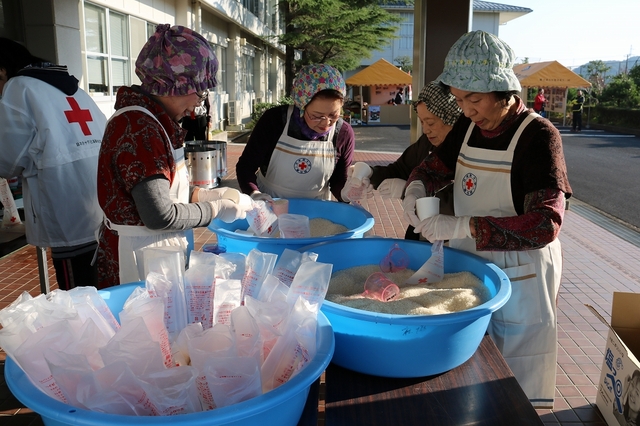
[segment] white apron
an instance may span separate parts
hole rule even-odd
[[[175,231],[153,230],[143,226],[121,225],[113,223],[104,216],[104,223],[106,227],[118,233],[119,278],[121,284],[145,280],[145,276],[142,262],[138,262],[136,251],[148,247],[177,246],[182,247],[186,260],[189,253],[188,247],[193,245],[192,229],[184,231]],[[170,188],[170,198],[175,203],[189,203],[189,178],[184,155],[184,148],[172,149],[172,153],[176,164],[176,173]],[[135,110],[145,113],[157,120],[155,116],[145,108],[137,106],[130,106],[119,109],[113,114],[112,118],[124,112]]]
[[[503,252],[491,251],[476,251],[475,239],[467,238],[450,241],[450,246],[470,252],[489,260],[502,269],[511,281],[512,294],[506,305],[493,314],[488,331],[534,407],[553,407],[557,356],[557,321],[556,298],[561,280],[562,258],[560,241],[557,239],[541,249]],[[483,216],[508,217],[517,215],[513,202],[510,177],[514,151],[523,130],[538,114],[530,114],[520,126],[506,151],[487,150],[468,146],[468,141],[475,125],[471,123],[458,157],[455,175],[454,202],[456,216]]]
[[[330,200],[329,181],[335,166],[335,148],[332,141],[335,133],[335,122],[330,131],[327,141],[313,141],[301,140],[288,136],[288,130],[294,106],[290,106],[287,113],[287,122],[272,154],[265,177],[259,170],[257,176],[257,181],[260,191],[279,198],[308,198]]]

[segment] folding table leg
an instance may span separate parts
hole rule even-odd
[[[48,274],[47,257],[46,248],[36,246],[36,251],[38,264],[40,283],[41,292],[47,295],[50,291],[50,287]]]

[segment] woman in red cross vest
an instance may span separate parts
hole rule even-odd
[[[0,89],[2,96],[0,103],[0,177],[20,176],[22,181],[27,242],[32,245],[50,248],[59,288],[67,290],[77,286],[95,286],[97,282],[96,268],[90,265],[97,245],[94,232],[102,216],[97,200],[96,183],[98,154],[105,126],[106,118],[89,95],[78,87],[78,80],[67,72],[67,66],[56,65],[32,56],[24,46],[5,38],[0,38]]]

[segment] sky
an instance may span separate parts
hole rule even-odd
[[[521,63],[524,58],[528,57],[530,63],[556,60],[566,67],[573,68],[594,60],[611,60],[622,61],[634,56],[640,56],[640,0],[491,0],[498,3],[529,8],[532,12],[510,21],[499,27],[499,37],[512,47],[517,57],[516,63]]]

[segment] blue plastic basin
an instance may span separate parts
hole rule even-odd
[[[511,295],[511,284],[504,272],[492,263],[469,253],[445,247],[445,273],[469,271],[482,280],[490,291],[492,298],[481,305],[464,311],[438,315],[398,315],[378,313],[352,308],[325,300],[321,308],[331,323],[334,331],[336,347],[332,362],[350,370],[377,376],[401,378],[423,377],[442,373],[460,365],[470,358],[477,349],[487,329],[492,313],[504,305]],[[311,251],[318,254],[318,262],[333,264],[333,272],[358,266],[376,264],[386,255],[395,242],[410,256],[410,269],[416,270],[431,256],[431,243],[383,238],[362,238],[364,239],[332,241],[303,248],[299,251]]]
[[[247,254],[254,248],[263,252],[273,253],[280,255],[286,248],[297,250],[302,247],[326,241],[354,238],[362,238],[365,233],[374,226],[374,218],[369,212],[362,208],[344,203],[311,199],[295,199],[289,199],[289,213],[304,215],[310,218],[322,218],[346,227],[347,231],[342,233],[328,236],[305,238],[281,238],[261,237],[239,234],[235,230],[246,230],[249,225],[247,220],[238,220],[231,223],[227,223],[215,218],[207,228],[217,234],[218,243],[225,246],[228,252],[234,252]]]
[[[310,387],[323,372],[328,365],[333,355],[335,344],[331,325],[324,314],[318,312],[317,353],[309,365],[285,384],[265,394],[240,403],[210,411],[176,416],[128,416],[107,414],[76,408],[49,397],[33,385],[24,373],[11,358],[7,358],[5,366],[5,378],[10,390],[19,401],[40,415],[45,425],[133,425],[137,426],[141,424],[206,425],[270,426],[297,425],[303,411]],[[126,284],[100,291],[107,304],[116,315],[121,311],[124,303],[135,287],[143,284]]]

